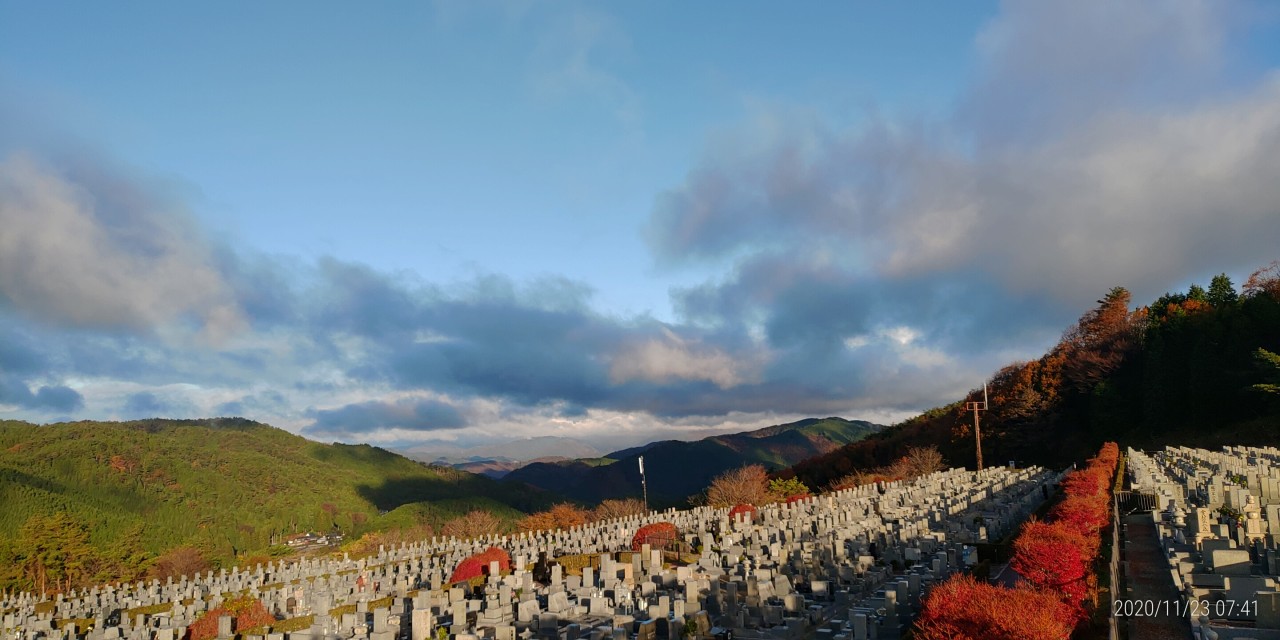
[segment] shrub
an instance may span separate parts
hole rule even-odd
[[[753,521],[758,511],[754,505],[744,503],[734,506],[728,513],[730,520],[735,520],[739,514],[747,514],[746,517],[747,521]]]
[[[490,547],[483,552],[471,556],[460,562],[450,577],[448,582],[452,584],[463,582],[488,573],[490,562],[497,561],[499,565],[499,572],[506,572],[511,570],[511,559],[509,554],[503,549],[496,547]]]
[[[658,522],[641,527],[633,537],[630,548],[634,551],[641,551],[643,545],[647,544],[653,549],[667,549],[679,540],[679,533],[675,525],[669,522]]]
[[[1014,554],[1010,565],[1020,576],[1037,589],[1057,594],[1069,604],[1078,607],[1085,597],[1087,589],[1086,579],[1090,568],[1089,564],[1097,547],[1097,543],[1064,525],[1032,521],[1027,523],[1014,543]]]
[[[914,637],[918,640],[1064,640],[1070,636],[1075,624],[1075,611],[1048,593],[1022,588],[1010,589],[978,582],[970,576],[956,576],[931,590],[923,605],[923,610],[917,622]]]
[[[245,596],[224,601],[222,605],[206,612],[187,629],[186,640],[211,640],[218,636],[218,619],[224,615],[231,615],[233,619],[233,632],[239,632],[244,630],[273,624],[276,620],[266,609],[260,600]]]

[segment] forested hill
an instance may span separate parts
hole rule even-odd
[[[447,467],[429,466],[369,445],[320,444],[264,424],[238,419],[150,420],[120,423],[82,422],[42,425],[13,421],[0,421],[0,584],[4,579],[5,568],[40,550],[29,529],[53,526],[51,516],[66,514],[57,524],[89,531],[89,547],[102,552],[103,572],[110,575],[112,561],[121,569],[134,570],[165,550],[184,544],[200,550],[209,558],[226,560],[267,549],[274,534],[341,529],[349,538],[371,530],[426,523],[438,530],[441,523],[478,506],[508,520],[550,505],[547,497]],[[52,540],[55,532],[43,531]]]
[[[1254,273],[1239,293],[1225,274],[1213,278],[1207,289],[1195,284],[1185,293],[1167,294],[1145,306],[1132,307],[1128,290],[1115,288],[1065,332],[1062,340],[1039,360],[1009,364],[990,379],[989,410],[981,415],[982,444],[985,464],[1004,464],[1010,461],[1058,465],[1086,457],[1108,439],[1139,447],[1172,444],[1215,446],[1228,443],[1280,445],[1280,338],[1280,265],[1280,261]],[[796,475],[809,486],[822,487],[852,472],[890,464],[913,446],[936,446],[950,465],[972,467],[976,462],[972,415],[963,411],[965,401],[981,400],[980,388],[961,401],[929,412],[825,455],[800,463],[783,475]]]

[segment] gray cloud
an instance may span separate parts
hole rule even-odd
[[[54,412],[65,413],[81,409],[84,405],[84,400],[80,393],[69,387],[61,385],[42,385],[33,393],[29,385],[17,377],[0,372],[0,404],[7,404],[42,413]]]
[[[461,428],[467,425],[467,421],[460,411],[452,405],[435,399],[412,398],[395,401],[370,401],[346,405],[336,409],[316,411],[314,423],[304,431],[314,434],[353,434],[386,429],[400,429],[414,431],[430,431]]]

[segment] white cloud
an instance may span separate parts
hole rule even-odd
[[[145,330],[156,330],[191,317],[205,337],[218,342],[243,328],[243,317],[231,296],[231,290],[211,262],[207,246],[192,235],[176,212],[161,210],[110,177],[90,177],[100,183],[91,191],[66,175],[23,154],[13,154],[0,164],[0,277],[0,291],[19,311],[46,322],[80,327]]]

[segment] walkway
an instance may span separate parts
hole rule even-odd
[[[1127,572],[1124,579],[1127,589],[1116,596],[1121,599],[1137,601],[1177,602],[1180,595],[1175,591],[1168,563],[1156,537],[1156,529],[1149,513],[1140,513],[1127,516],[1123,519],[1127,532]],[[1169,613],[1150,617],[1132,617],[1127,619],[1129,640],[1171,640],[1181,638],[1191,638],[1191,630],[1187,620],[1172,614],[1176,607],[1168,606]],[[1122,629],[1125,621],[1121,619]]]

